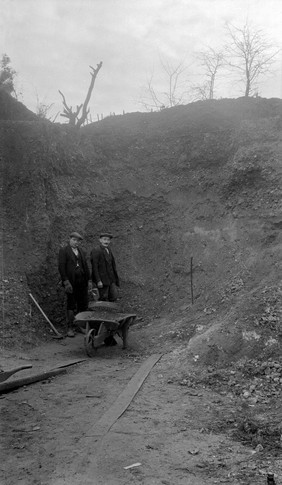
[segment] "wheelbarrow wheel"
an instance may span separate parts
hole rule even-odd
[[[95,356],[95,355],[97,351],[97,347],[94,346],[94,338],[96,334],[96,329],[92,329],[88,331],[88,332],[85,336],[84,341],[85,349],[88,356],[91,357]]]

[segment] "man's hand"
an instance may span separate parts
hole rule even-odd
[[[92,282],[90,279],[88,282],[88,291],[92,291],[92,286],[93,288]]]
[[[98,281],[97,283],[97,287],[99,288],[103,288],[103,284],[102,281]]]
[[[64,283],[65,292],[69,294],[72,294],[73,292],[73,288],[70,282],[68,281],[70,280],[65,280]]]

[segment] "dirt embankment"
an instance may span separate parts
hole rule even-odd
[[[134,308],[144,321],[163,316],[165,338],[192,339],[189,344],[195,354],[203,353],[206,360],[238,358],[245,353],[277,353],[280,348],[280,260],[282,216],[281,204],[282,104],[280,100],[257,99],[201,102],[156,113],[144,114],[138,113],[108,118],[85,128],[77,135],[65,127],[45,122],[33,121],[22,112],[17,120],[3,115],[0,123],[2,152],[1,173],[3,182],[3,296],[5,319],[2,330],[5,346],[31,342],[43,337],[38,328],[47,328],[30,304],[27,292],[32,292],[54,323],[60,325],[64,318],[63,301],[57,270],[57,254],[59,246],[67,241],[70,230],[77,230],[85,234],[84,247],[89,253],[101,229],[107,228],[115,234],[113,249],[117,258],[122,285],[121,300],[128,309]],[[191,306],[191,257],[193,261],[194,306]]]
[[[23,388],[1,398],[3,457],[0,468],[1,483],[61,485],[95,483],[103,485],[132,484],[180,484],[248,483],[265,484],[268,471],[281,477],[281,384],[282,380],[280,255],[282,218],[281,205],[282,104],[280,100],[242,99],[199,103],[151,114],[134,114],[106,119],[75,134],[60,126],[38,121],[22,106],[2,99],[0,92],[1,194],[2,310],[0,369],[30,363],[34,373],[85,357],[82,334],[73,339],[51,341],[45,321],[31,305],[27,293],[32,292],[59,329],[63,324],[63,297],[58,281],[56,258],[59,246],[66,242],[70,230],[77,229],[85,234],[84,247],[89,252],[101,228],[111,229],[116,236],[113,243],[122,280],[121,305],[137,312],[139,319],[130,332],[129,349],[123,352],[120,346],[100,348],[95,357],[70,368],[67,374]],[[96,428],[145,359],[155,352],[164,354],[126,411],[97,442]],[[191,304],[191,256],[193,260],[194,305]],[[138,466],[128,469],[124,468],[137,462]]]

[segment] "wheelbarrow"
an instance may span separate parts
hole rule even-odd
[[[79,313],[75,317],[75,324],[85,331],[84,344],[86,353],[89,357],[93,357],[96,353],[98,348],[103,345],[106,339],[112,338],[117,334],[122,340],[123,344],[122,348],[127,349],[127,341],[129,328],[134,322],[136,318],[136,314],[126,313],[122,313],[116,310],[118,307],[114,304],[104,304],[107,302],[95,302],[97,303],[92,303],[91,310]]]

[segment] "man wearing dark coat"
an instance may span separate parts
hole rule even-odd
[[[99,300],[104,301],[116,301],[118,296],[119,278],[116,267],[115,258],[109,246],[113,235],[107,232],[100,233],[99,241],[100,243],[99,247],[93,249],[90,256],[92,269],[92,281],[98,289],[99,293]]]
[[[79,246],[80,243],[83,238],[78,232],[72,232],[70,235],[69,243],[64,247],[59,250],[58,261],[58,269],[61,277],[62,283],[66,293],[67,299],[67,319],[68,331],[67,335],[70,337],[75,337],[74,328],[74,318],[75,310],[77,313],[88,310],[88,291],[90,275],[85,253]]]

